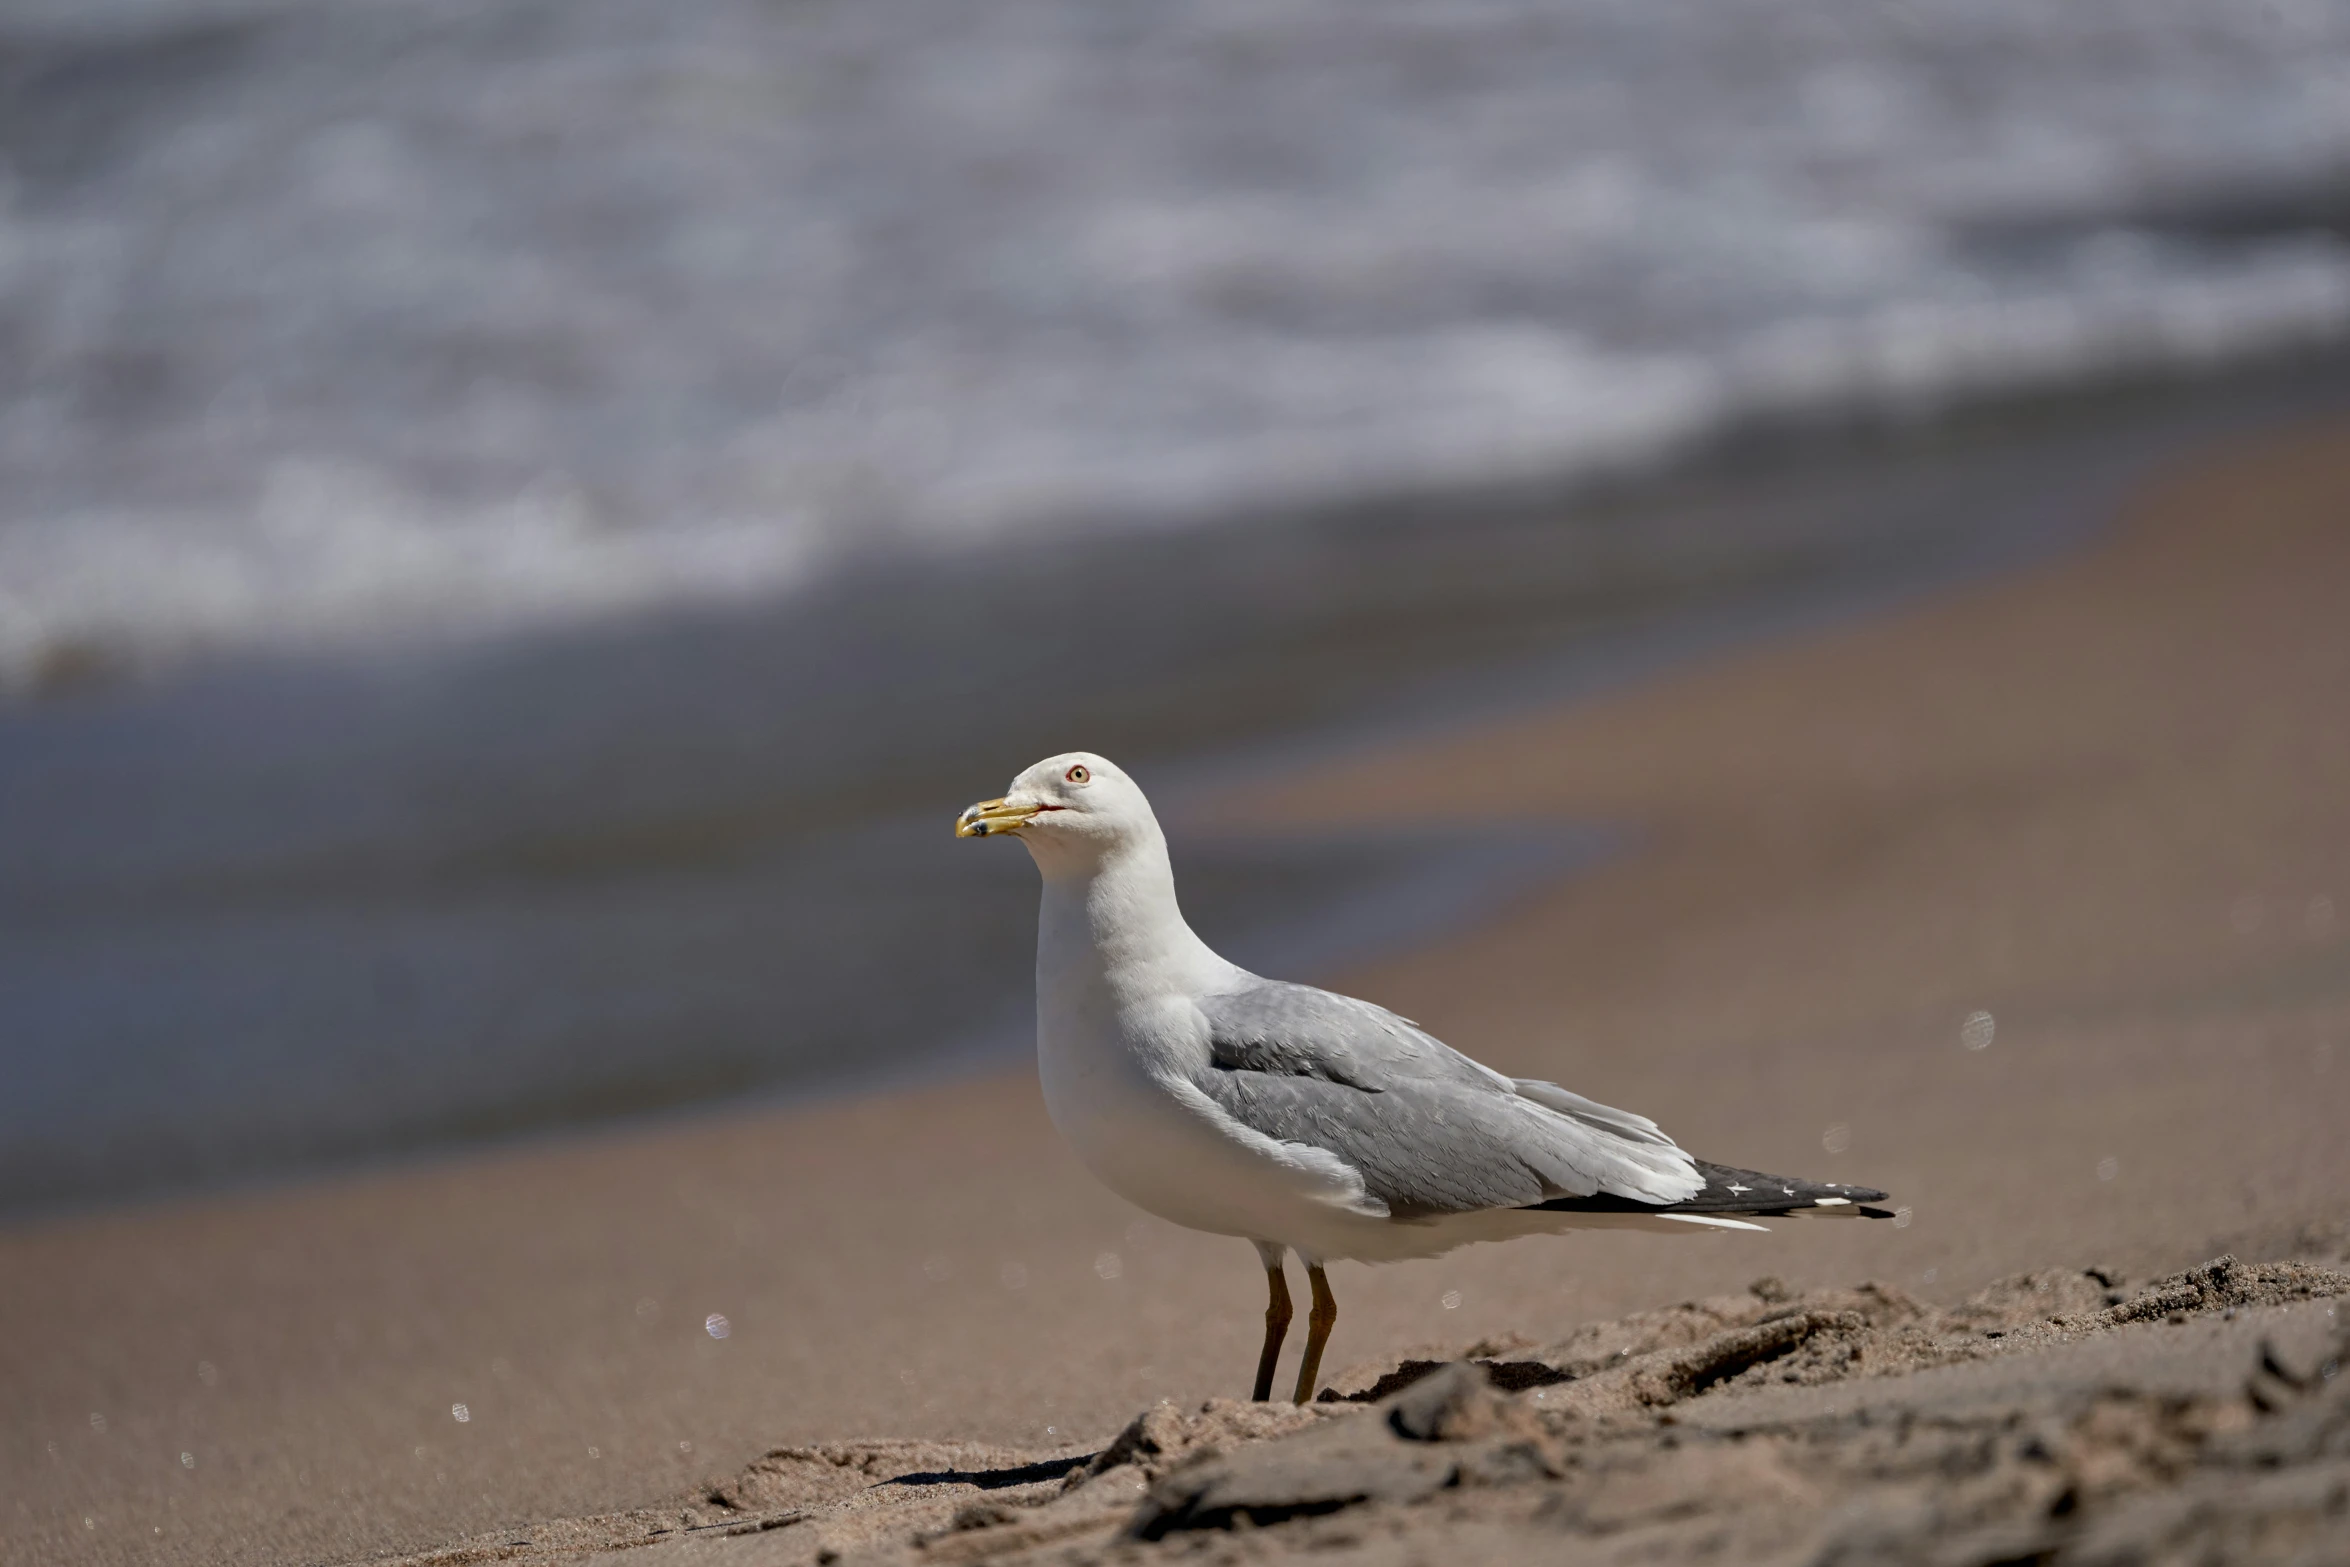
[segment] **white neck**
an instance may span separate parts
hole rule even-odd
[[[1030,845],[1045,881],[1040,911],[1037,971],[1039,1009],[1047,1013],[1102,1004],[1117,1008],[1171,994],[1194,994],[1224,987],[1238,971],[1192,932],[1180,911],[1164,836],[1154,822],[1125,834],[1098,853],[1038,842]]]

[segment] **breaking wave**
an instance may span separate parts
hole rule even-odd
[[[2227,362],[2337,340],[2350,330],[2350,9],[2326,2],[1969,0],[1572,0],[1022,0],[981,9],[933,0],[771,6],[750,0],[56,4],[12,8],[0,255],[0,687],[31,688],[84,661],[148,663],[210,650],[471,635],[710,597],[772,594],[853,560],[1059,529],[1159,528],[1451,485],[1558,480],[1655,462],[1753,419],[1925,412],[1960,399]]]

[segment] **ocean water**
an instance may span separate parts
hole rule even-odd
[[[2306,0],[850,0],[8,0],[0,32],[0,690],[37,691],[91,672],[227,653],[413,645],[803,592],[876,563],[1052,539],[1174,530],[1491,483],[1556,484],[1653,464],[1758,421],[1906,418],[2014,390],[2204,367],[2339,339],[2350,326],[2350,3]]]

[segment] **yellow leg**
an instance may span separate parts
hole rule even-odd
[[[1252,1396],[1257,1402],[1269,1399],[1278,1356],[1293,1314],[1291,1298],[1287,1287],[1280,1249],[1260,1246],[1265,1262],[1269,1297],[1265,1315],[1265,1333]]]
[[[1297,1404],[1309,1403],[1316,1392],[1320,1362],[1331,1331],[1337,1318],[1337,1307],[1320,1264],[1309,1261],[1307,1265],[1312,1301],[1308,1320],[1309,1330],[1300,1369],[1295,1398]]]

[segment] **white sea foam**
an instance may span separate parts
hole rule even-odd
[[[2323,342],[2350,332],[2350,254],[2320,208],[2350,170],[2350,6],[2313,0],[1750,0],[1007,0],[865,0],[845,5],[613,0],[18,0],[14,123],[0,224],[0,684],[27,682],[64,647],[156,659],[195,649],[472,632],[800,583],[848,553],[971,547],[1031,529],[1147,527],[1499,478],[1556,478],[1656,458],[1755,415],[1928,410],[1955,399]]]

